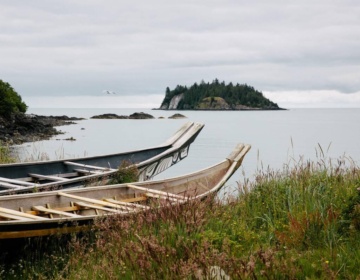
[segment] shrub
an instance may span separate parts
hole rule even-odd
[[[0,80],[0,117],[2,117],[9,118],[11,114],[19,112],[25,113],[27,109],[27,105],[23,102],[21,97],[10,85],[10,84]]]
[[[109,182],[109,184],[117,184],[134,182],[138,181],[138,170],[136,166],[127,161],[123,161],[119,167],[118,166],[118,171],[113,175]]]

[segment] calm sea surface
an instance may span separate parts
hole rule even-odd
[[[321,148],[327,158],[337,159],[344,156],[351,157],[358,165],[360,161],[360,109],[293,109],[285,111],[211,111],[165,111],[145,109],[60,109],[30,108],[28,112],[41,115],[63,115],[87,118],[74,124],[57,128],[66,133],[56,136],[50,140],[24,144],[19,147],[22,159],[32,156],[36,158],[45,152],[51,159],[64,158],[70,158],[106,154],[155,146],[164,142],[182,125],[189,120],[204,123],[205,127],[191,146],[189,156],[182,161],[156,177],[163,178],[189,173],[214,164],[222,160],[230,153],[237,143],[246,143],[251,144],[252,148],[245,158],[242,168],[236,173],[228,183],[228,187],[235,187],[237,181],[243,181],[244,173],[246,178],[253,179],[257,169],[271,168],[277,170],[293,160],[297,161],[301,158],[313,160],[318,160]],[[148,120],[100,120],[90,119],[91,116],[106,113],[114,113],[120,115],[129,115],[135,112],[145,112],[153,115],[156,119]],[[188,119],[157,119],[161,116],[166,118],[176,113],[184,114]],[[77,141],[64,141],[71,136]]]

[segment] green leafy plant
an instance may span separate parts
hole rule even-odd
[[[133,164],[127,161],[123,161],[119,167],[118,168],[117,172],[113,175],[109,181],[109,184],[117,184],[134,182],[138,181],[139,172],[136,166],[136,165]]]

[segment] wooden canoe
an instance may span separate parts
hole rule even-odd
[[[132,183],[72,189],[6,196],[0,197],[0,239],[20,238],[74,232],[88,229],[93,223],[95,219],[109,215],[129,215],[141,211],[146,211],[151,207],[161,207],[167,203],[155,203],[161,201],[170,203],[186,203],[191,200],[204,198],[220,190],[227,181],[239,167],[250,147],[249,145],[238,144],[231,154],[221,162],[203,170],[185,175],[162,180],[137,182]]]
[[[96,182],[102,182],[116,172],[121,163],[125,161],[136,165],[139,171],[139,181],[148,180],[183,159],[188,155],[190,145],[195,139],[205,125],[199,123],[189,122],[184,125],[170,138],[163,144],[156,147],[114,154],[90,157],[61,160],[46,161],[26,163],[4,164],[0,164],[0,195],[4,195],[31,192],[43,190],[50,190],[81,186]]]

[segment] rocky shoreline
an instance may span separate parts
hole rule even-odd
[[[0,142],[10,145],[18,145],[23,143],[49,139],[53,136],[64,133],[54,127],[75,124],[77,121],[84,120],[84,118],[69,117],[65,115],[61,116],[46,116],[31,114],[18,113],[13,115],[7,119],[0,117]],[[121,116],[109,113],[91,117],[91,119],[154,119],[154,116],[141,112],[136,112],[128,116]],[[167,118],[174,119],[187,118],[183,115],[179,114],[175,114]],[[64,140],[69,140],[73,141],[76,140],[72,137]]]
[[[58,135],[64,133],[54,127],[59,126],[74,124],[76,121],[83,120],[83,118],[70,117],[66,116],[43,116],[39,115],[18,113],[13,115],[9,119],[1,118],[0,116],[0,141],[7,144],[12,145],[23,144],[21,143],[30,142],[48,139],[53,136]]]

